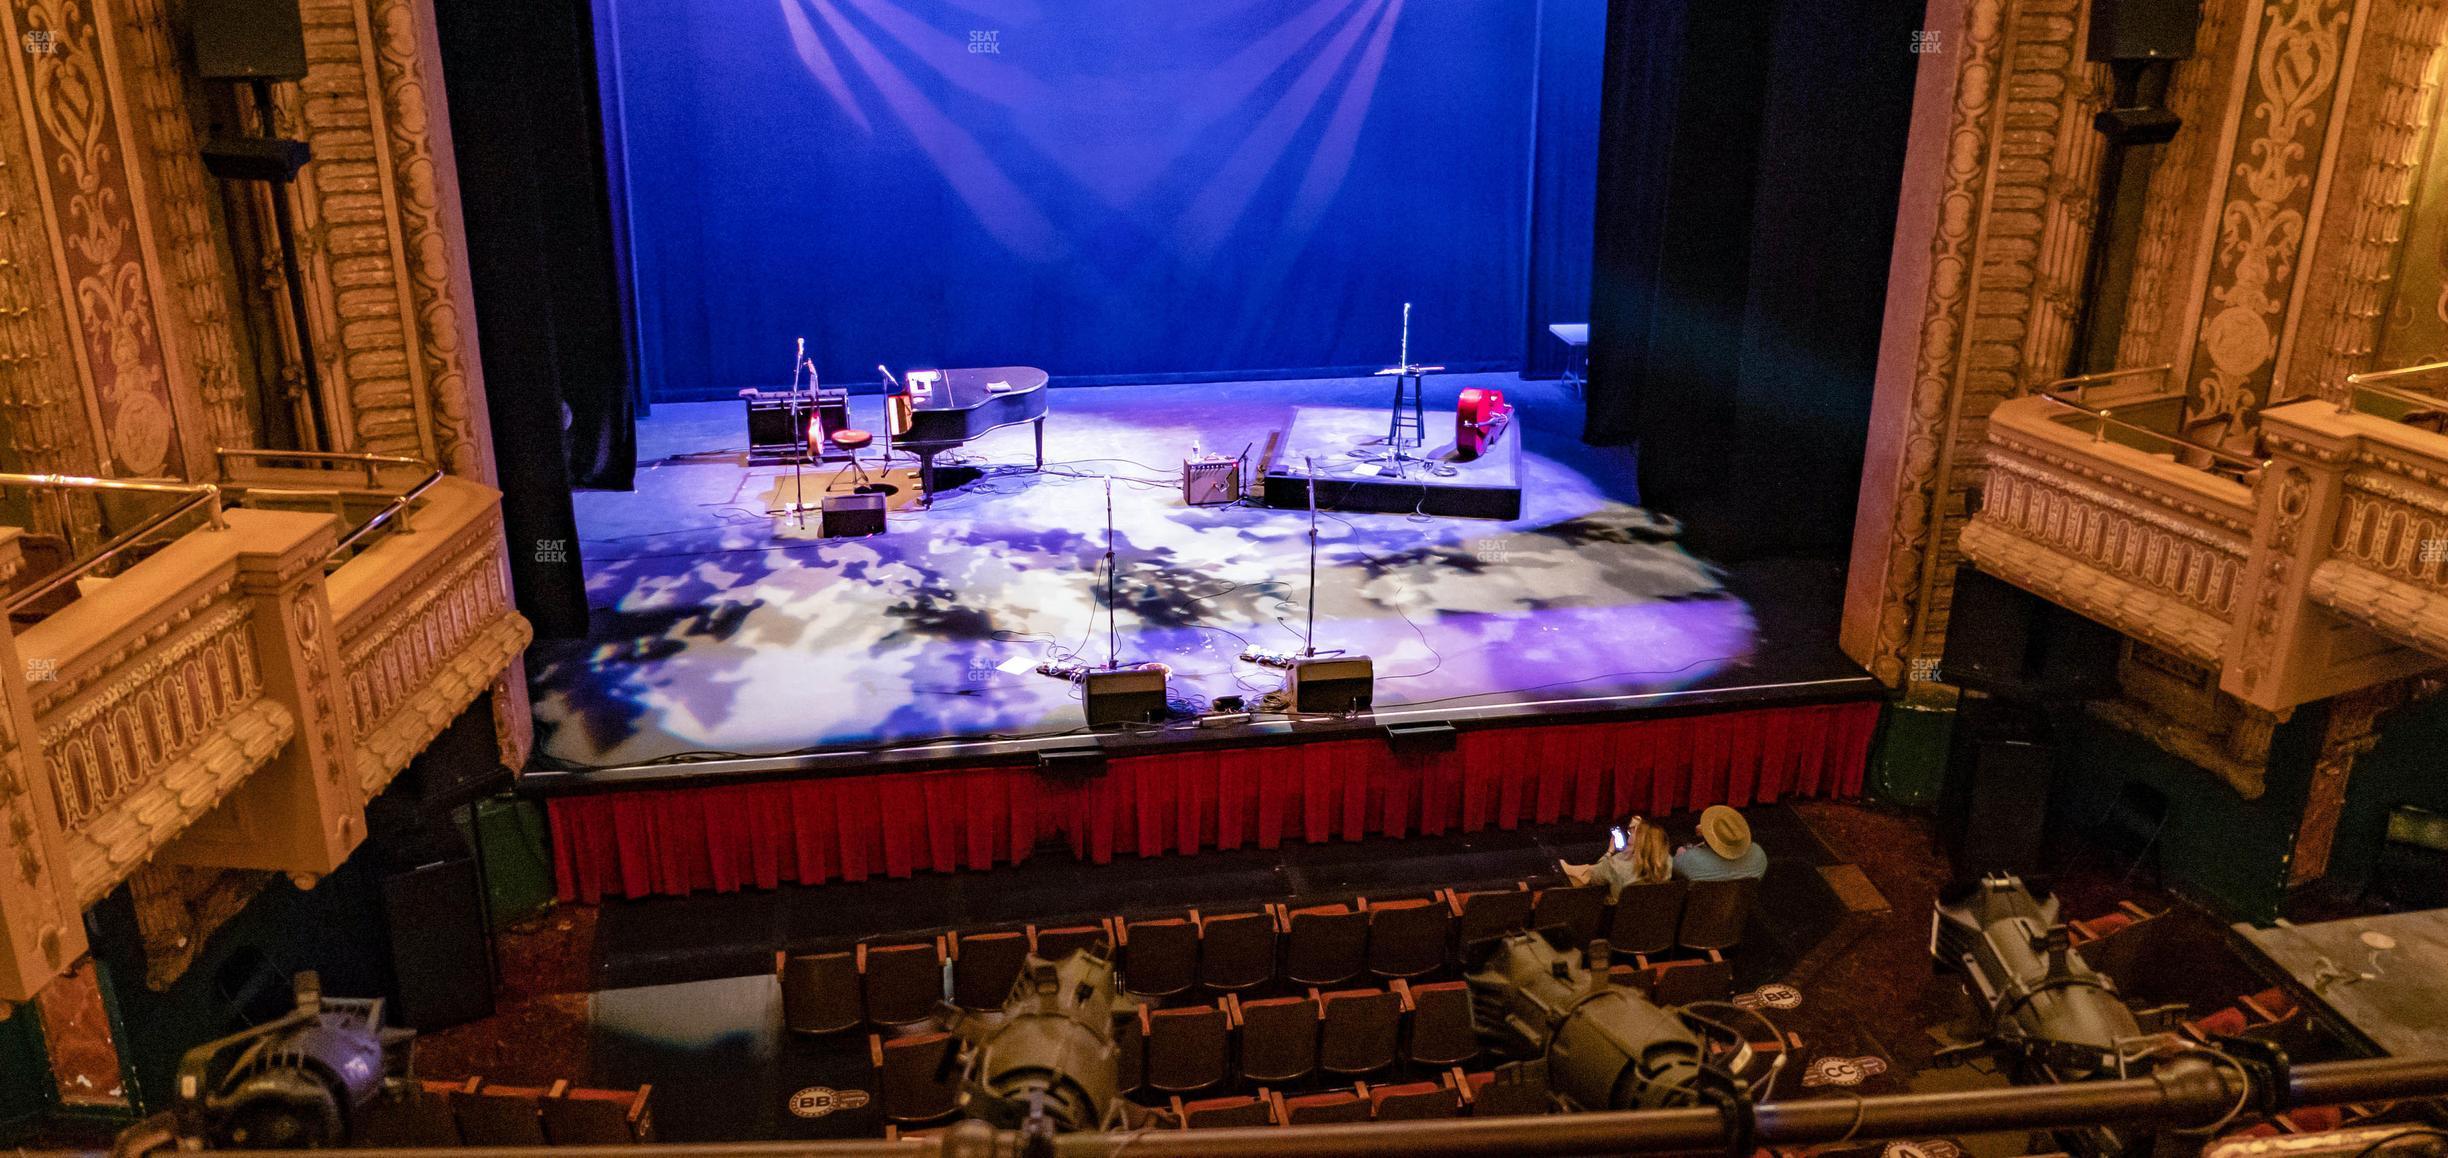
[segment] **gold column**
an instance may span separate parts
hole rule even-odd
[[[66,862],[50,791],[36,777],[48,776],[48,767],[38,744],[28,679],[42,677],[24,665],[7,619],[0,616],[0,1012],[10,1003],[26,1000],[86,951],[80,912],[65,870]],[[0,586],[16,572],[21,562],[17,528],[0,527]]]

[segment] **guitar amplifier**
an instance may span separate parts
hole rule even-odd
[[[1168,682],[1164,671],[1146,669],[1087,671],[1082,680],[1084,712],[1088,723],[1094,729],[1120,724],[1147,724],[1163,722],[1167,716]]]
[[[1285,685],[1285,694],[1294,713],[1345,714],[1369,709],[1373,703],[1373,663],[1367,656],[1330,657],[1294,660]]]
[[[877,493],[826,495],[821,501],[821,536],[827,538],[860,537],[882,533],[886,530],[887,510],[885,496]]]
[[[848,390],[822,387],[812,392],[762,391],[751,388],[739,392],[745,404],[750,448],[749,461],[752,466],[791,461],[802,451],[811,415],[824,436],[848,426]],[[829,441],[821,441],[816,462],[846,461],[851,455],[832,446]]]
[[[1193,506],[1222,505],[1237,501],[1242,495],[1240,459],[1209,455],[1204,457],[1187,459],[1183,463],[1182,486],[1184,503]]]

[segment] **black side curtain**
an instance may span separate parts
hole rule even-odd
[[[1594,444],[1635,446],[1642,504],[1683,520],[1690,548],[1719,562],[1764,557],[1842,558],[1847,550],[1862,461],[1916,63],[1914,35],[1924,10],[1909,0],[1615,0],[1610,4],[1599,160],[1585,439]]]
[[[635,463],[635,413],[614,256],[590,13],[586,0],[437,0],[435,6],[465,222],[480,344],[519,607],[545,636],[583,635],[586,609],[571,501],[572,486],[623,489],[632,485]]]

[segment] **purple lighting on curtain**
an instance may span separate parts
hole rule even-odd
[[[1037,262],[1054,262],[1068,255],[1069,248],[1050,221],[988,156],[977,140],[938,109],[864,35],[852,27],[830,0],[808,0],[835,35],[840,38],[855,62],[963,201],[999,242],[1015,254]]]
[[[978,223],[1012,254],[1040,264],[1072,260],[1078,253],[1047,207],[1048,190],[1028,188],[1009,156],[994,157],[966,127],[980,116],[1003,117],[1043,165],[1077,183],[1057,200],[1085,193],[1194,262],[1204,262],[1223,248],[1306,130],[1320,133],[1281,226],[1294,251],[1317,226],[1348,175],[1387,55],[1402,0],[1316,0],[1288,18],[1254,28],[1245,43],[1210,63],[1169,76],[1074,77],[1056,86],[996,50],[980,68],[974,44],[934,26],[895,0],[779,0],[797,55],[823,92],[863,133],[875,130],[866,102],[873,98],[901,125]],[[1043,17],[1034,4],[966,0],[953,6],[1024,33]],[[1228,148],[1186,162],[1192,144],[1208,131],[1239,132]],[[1217,129],[1238,114],[1251,119],[1243,129]],[[1210,173],[1177,172],[1184,164],[1214,167]],[[982,101],[982,108],[962,111],[953,101]],[[1322,107],[1331,109],[1322,130],[1314,126]],[[853,88],[853,70],[872,94]],[[1287,81],[1280,74],[1297,63],[1300,70]],[[1263,111],[1251,104],[1276,94]]]

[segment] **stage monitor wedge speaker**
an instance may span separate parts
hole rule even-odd
[[[1958,568],[1940,668],[1941,678],[1949,684],[2002,697],[2038,702],[2105,698],[2119,691],[2116,677],[2121,638],[2115,631],[1968,565]]]
[[[1093,728],[1127,724],[1161,724],[1167,717],[1168,690],[1166,672],[1147,669],[1088,671],[1083,677],[1083,701],[1088,724]]]
[[[2201,0],[2093,0],[2086,57],[2093,62],[2171,60],[2191,58],[2201,15]]]
[[[1293,713],[1346,714],[1369,709],[1373,703],[1373,662],[1366,656],[1297,659],[1292,664],[1285,686],[1289,708]]]
[[[827,495],[821,501],[821,534],[826,538],[861,537],[883,533],[886,529],[886,498],[880,493],[855,493],[839,495]]]
[[[206,80],[269,81],[302,80],[308,72],[299,0],[193,0],[189,10],[197,74]]]

